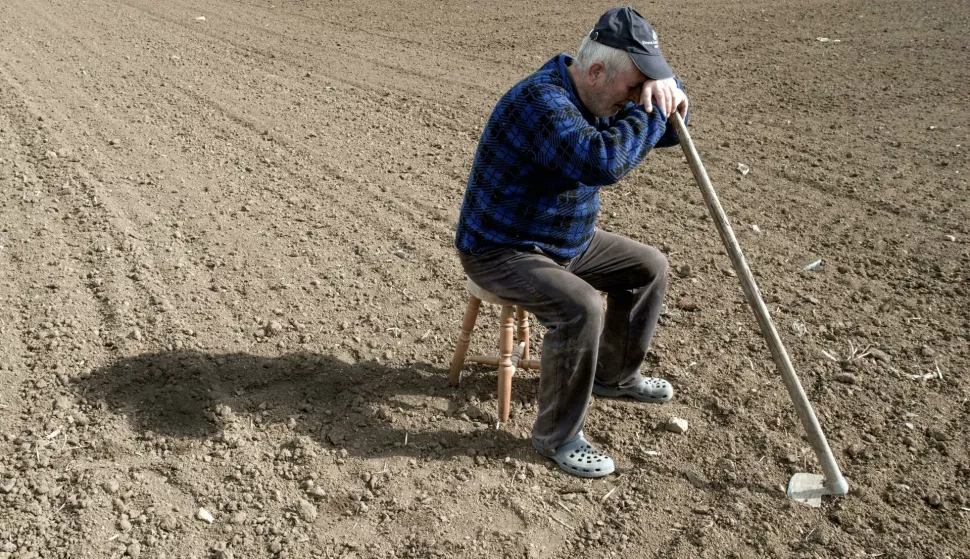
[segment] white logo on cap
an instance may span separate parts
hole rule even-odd
[[[655,29],[652,33],[652,41],[640,41],[644,47],[653,47],[658,48],[658,37]]]

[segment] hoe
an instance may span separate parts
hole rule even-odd
[[[775,328],[735,236],[679,112],[673,112],[671,119],[678,135],[680,143],[734,268],[748,303],[752,307],[763,335],[812,447],[820,463],[824,475],[809,473],[795,473],[789,481],[787,492],[788,498],[819,508],[823,495],[845,495],[848,490],[848,485],[837,464],[812,407],[793,368],[787,353]]]

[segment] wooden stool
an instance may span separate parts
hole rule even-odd
[[[508,421],[510,410],[511,382],[516,368],[538,369],[540,361],[536,359],[530,359],[528,313],[523,310],[485,290],[468,278],[466,286],[470,294],[462,322],[461,331],[451,364],[449,381],[451,386],[458,386],[464,363],[469,362],[498,366],[498,405],[499,421],[504,422]],[[499,356],[466,356],[482,301],[501,306],[500,323]]]

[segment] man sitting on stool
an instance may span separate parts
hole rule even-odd
[[[664,403],[673,397],[673,389],[666,380],[643,377],[639,371],[659,318],[666,285],[667,261],[658,249],[594,228],[599,208],[598,189],[615,183],[639,164],[653,147],[678,144],[673,128],[667,126],[667,116],[676,110],[686,119],[688,99],[662,56],[655,31],[639,13],[628,7],[608,10],[582,42],[576,57],[558,54],[507,92],[495,107],[480,139],[457,226],[456,245],[466,275],[479,286],[535,315],[547,330],[542,345],[538,413],[532,435],[533,447],[571,474],[597,478],[614,472],[613,459],[589,445],[582,432],[592,392],[605,397],[631,397],[644,402]],[[599,291],[607,293],[607,308],[604,314]]]

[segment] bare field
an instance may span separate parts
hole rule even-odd
[[[672,264],[668,303],[647,368],[673,381],[679,397],[664,407],[594,399],[585,433],[617,459],[619,474],[595,482],[569,478],[533,451],[529,442],[537,382],[534,372],[515,377],[511,421],[496,431],[495,371],[470,367],[460,388],[448,389],[446,372],[467,294],[451,240],[478,135],[492,106],[507,88],[558,52],[571,52],[608,3],[233,0],[40,0],[0,3],[0,558],[566,557],[970,557],[970,383],[970,164],[970,12],[962,1],[658,1],[636,6],[658,27],[665,54],[692,96],[692,134],[852,490],[814,510],[785,500],[784,485],[793,471],[819,471],[680,150],[659,150],[604,197],[599,227],[661,247]],[[472,351],[488,352],[497,342],[497,312],[482,315]],[[671,415],[690,421],[684,436],[662,429]]]

